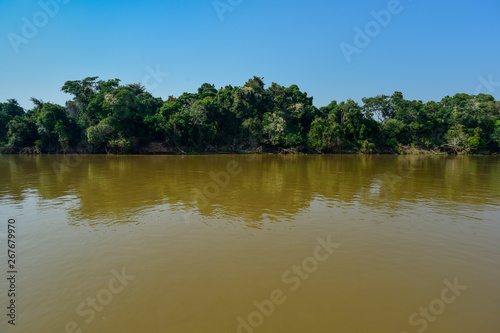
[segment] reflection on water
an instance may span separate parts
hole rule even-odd
[[[19,285],[19,321],[15,328],[0,322],[0,332],[67,332],[65,325],[75,323],[81,332],[269,333],[322,332],[467,332],[498,333],[500,328],[500,246],[500,164],[497,157],[433,156],[365,156],[343,155],[294,156],[260,155],[176,156],[0,156],[0,211],[2,218],[13,217],[18,221]],[[443,288],[455,280],[468,287],[442,310],[434,309],[432,321],[418,312],[432,304],[438,307]],[[284,299],[258,326],[245,326],[259,308],[255,304],[266,304],[274,290],[282,290]],[[0,305],[6,299],[4,234],[0,228]],[[111,279],[124,269],[133,278],[118,292],[109,293]],[[340,245],[327,259],[316,260],[328,252],[315,252],[319,240],[329,238]],[[92,310],[87,304],[94,299],[100,299],[102,307]]]
[[[340,155],[312,156],[239,156],[87,156],[76,158],[72,156],[2,156],[0,160],[0,199],[21,202],[28,196],[36,194],[40,199],[40,205],[55,205],[71,202],[69,224],[90,223],[119,223],[132,221],[143,210],[165,205],[170,209],[194,212],[206,216],[239,218],[250,226],[258,226],[264,220],[285,220],[306,209],[316,200],[325,201],[332,205],[348,206],[360,203],[371,209],[396,211],[400,206],[411,205],[417,201],[426,201],[432,206],[452,207],[461,204],[481,205],[476,209],[482,210],[486,205],[498,205],[500,196],[500,165],[496,157],[390,156],[344,156]],[[226,172],[228,163],[233,163],[239,170],[233,177]]]

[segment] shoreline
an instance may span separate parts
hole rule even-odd
[[[41,150],[33,147],[15,148],[8,148],[4,147],[0,148],[0,155],[73,155],[77,154],[82,155],[184,155],[256,155],[440,155],[444,156],[453,155],[478,156],[496,156],[499,152],[485,150],[471,151],[456,149],[444,149],[440,147],[436,149],[429,149],[425,148],[400,145],[393,148],[389,147],[367,150],[357,148],[332,150],[325,152],[318,152],[310,150],[304,147],[293,147],[261,146],[256,147],[242,146],[238,147],[232,146],[208,146],[203,149],[194,149],[191,147],[172,147],[160,142],[153,142],[146,145],[138,145],[124,151],[110,151],[103,147],[95,147],[88,145],[84,147],[69,148],[47,149]]]

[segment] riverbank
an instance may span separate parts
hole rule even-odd
[[[202,148],[197,148],[182,146],[171,146],[163,142],[152,142],[147,144],[139,144],[129,147],[111,147],[90,145],[89,143],[81,144],[74,148],[70,147],[59,147],[51,149],[42,149],[34,147],[26,147],[22,148],[14,147],[0,147],[0,154],[6,155],[11,154],[40,155],[38,154],[119,154],[154,155],[188,155],[211,154],[287,154],[298,155],[305,154],[310,155],[325,154],[344,154],[405,155],[498,155],[497,151],[481,150],[473,151],[459,148],[441,147],[434,149],[412,146],[398,145],[394,147],[381,147],[369,149],[354,148],[334,149],[324,152],[318,152],[303,146],[291,147],[283,147],[267,145],[254,146],[248,145],[228,145],[222,146],[208,145]]]

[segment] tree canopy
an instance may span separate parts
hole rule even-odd
[[[60,90],[73,97],[63,106],[32,98],[33,108],[25,111],[13,98],[0,104],[0,148],[4,151],[17,152],[29,147],[41,152],[67,152],[83,144],[94,152],[141,152],[141,148],[154,142],[184,151],[239,151],[265,147],[268,151],[287,150],[323,153],[349,151],[372,152],[397,152],[401,146],[419,147],[423,149],[438,149],[444,146],[467,152],[497,152],[500,147],[500,103],[489,94],[470,95],[462,93],[445,97],[439,102],[431,101],[427,102],[406,100],[401,92],[364,98],[361,105],[352,100],[337,102],[318,108],[313,105],[313,99],[296,85],[285,87],[273,82],[267,89],[263,78],[254,76],[241,87],[229,85],[218,89],[211,83],[203,83],[195,93],[184,93],[177,97],[171,96],[166,100],[152,95],[140,84],[122,85],[119,79],[101,80],[97,77],[88,77],[82,80],[67,81]]]

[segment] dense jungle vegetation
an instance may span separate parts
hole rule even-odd
[[[409,148],[433,151],[494,153],[500,150],[500,102],[490,95],[482,94],[477,95],[457,94],[452,97],[447,96],[438,102],[406,101],[400,91],[390,96],[382,95],[362,99],[362,106],[352,100],[337,102],[318,108],[313,105],[313,99],[295,85],[286,87],[273,83],[266,89],[262,78],[254,77],[240,87],[227,86],[217,90],[213,84],[203,83],[196,93],[184,93],[178,97],[170,96],[166,101],[152,95],[139,84],[121,85],[119,79],[103,81],[93,76],[82,80],[68,81],[60,89],[73,97],[63,106],[32,98],[33,108],[25,111],[14,98],[0,104],[0,153],[165,153],[224,152],[249,152],[253,151],[323,153],[332,152],[397,153]]]

